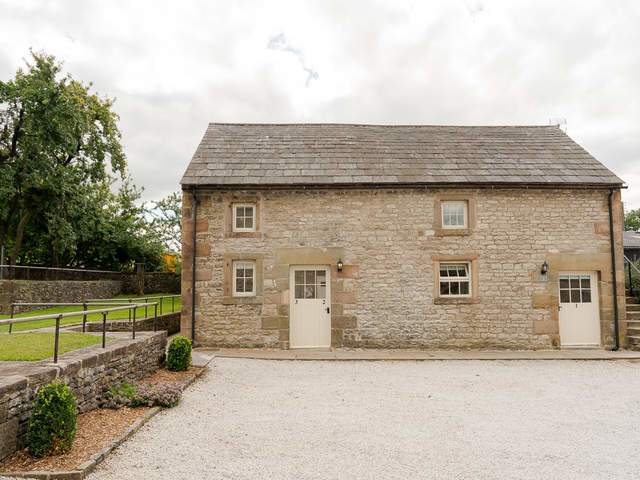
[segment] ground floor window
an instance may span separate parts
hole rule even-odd
[[[251,261],[233,261],[233,296],[256,296],[256,273],[255,262]]]
[[[448,262],[439,264],[439,291],[441,297],[467,297],[471,295],[471,289],[470,262]]]

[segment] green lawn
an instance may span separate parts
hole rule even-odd
[[[58,313],[64,313],[78,311],[82,311],[82,306],[71,306],[67,307],[58,307],[45,309],[17,314],[15,318]],[[50,327],[55,325],[55,319],[48,320],[39,320],[13,325],[12,331],[17,331],[35,329],[46,327]],[[129,319],[129,314],[127,310],[110,312],[107,317],[108,320],[119,319]],[[64,325],[82,322],[82,315],[74,316],[61,319],[61,325]],[[172,298],[166,298],[162,300],[162,313],[166,314],[171,312],[172,304]],[[88,315],[88,321],[102,321],[102,313],[96,313]],[[141,319],[145,317],[145,307],[140,307],[136,309],[136,318]],[[181,300],[179,297],[174,299],[174,311],[180,311],[181,305]],[[140,297],[124,295],[119,297],[124,302],[128,302],[131,298],[135,304],[135,299]],[[154,312],[154,308],[150,305],[147,309],[148,316],[153,316]],[[93,306],[89,305],[88,308],[92,310],[103,308],[110,308],[107,306]],[[4,325],[0,327],[0,332],[8,332],[8,326]],[[9,318],[9,315],[0,315],[0,320]],[[160,313],[160,305],[158,305],[158,316]],[[147,302],[151,303],[154,301],[150,298]]]
[[[18,333],[16,334],[0,334],[0,361],[33,361],[45,359],[53,356],[54,346],[54,333]],[[59,354],[101,343],[101,336],[78,333],[65,332],[61,332],[59,340]]]

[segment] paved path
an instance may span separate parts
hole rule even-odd
[[[640,362],[515,361],[367,362],[302,362],[215,358],[207,375],[191,387],[180,405],[157,416],[92,474],[90,479],[403,479],[424,478],[433,479],[636,479],[640,470]]]
[[[233,358],[245,358],[275,360],[374,360],[640,360],[640,351],[623,350],[615,351],[600,349],[530,350],[422,350],[400,349],[295,349],[288,350],[276,349],[208,349],[204,348],[197,350],[214,354],[218,357]]]

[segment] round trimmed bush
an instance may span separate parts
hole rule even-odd
[[[76,398],[67,385],[60,382],[55,381],[40,388],[37,393],[28,427],[27,441],[29,453],[33,456],[40,458],[50,454],[54,455],[68,451],[71,447],[76,435],[77,411]]]
[[[166,358],[166,364],[169,371],[183,371],[187,370],[191,363],[191,357],[192,345],[191,340],[184,336],[178,335],[173,338],[169,346]]]

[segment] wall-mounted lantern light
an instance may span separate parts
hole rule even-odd
[[[547,274],[549,265],[548,264],[546,260],[545,260],[541,267],[540,273],[543,275],[545,275]]]
[[[340,272],[343,270],[343,266],[344,266],[343,262],[340,258],[337,263],[337,271]]]

